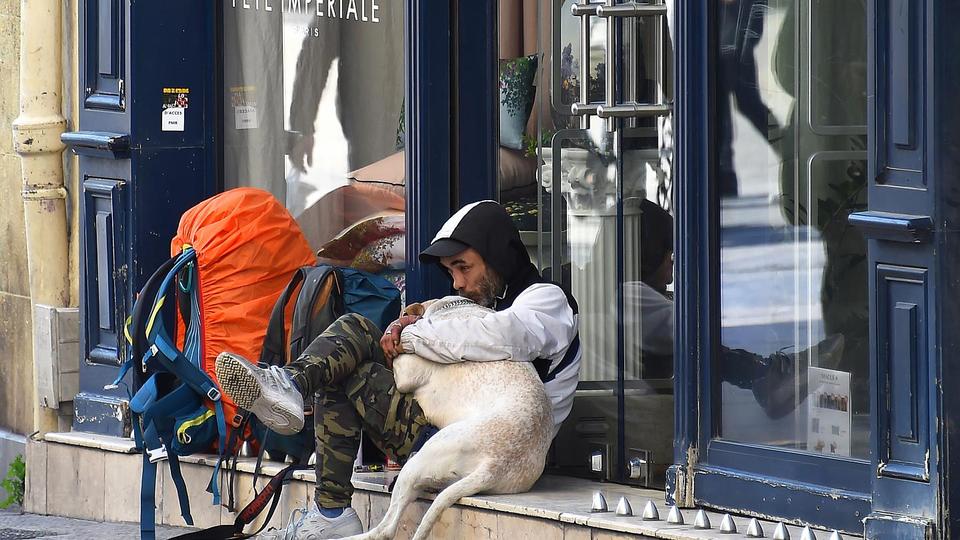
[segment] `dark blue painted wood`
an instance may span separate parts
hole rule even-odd
[[[129,241],[127,229],[129,211],[127,183],[117,179],[89,177],[82,184],[83,200],[81,213],[84,232],[81,236],[81,251],[85,255],[81,282],[84,300],[83,318],[82,355],[88,362],[105,365],[120,366],[120,358],[118,349],[122,335],[119,328],[128,309],[126,288],[120,280],[114,279],[113,272],[117,267],[117,260],[123,266],[129,255]]]
[[[732,470],[740,469],[747,475],[778,478],[786,483],[813,484],[818,483],[836,489],[853,492],[859,490],[865,493],[864,480],[870,470],[870,461],[828,457],[799,451],[715,439],[709,442],[707,460],[710,467]],[[825,474],[824,468],[829,469],[829,474]]]
[[[955,97],[960,84],[960,58],[956,53],[960,48],[960,34],[955,26],[960,17],[960,3],[940,1],[932,4],[929,25],[932,35],[926,38],[939,60],[928,60],[930,84],[933,88],[930,105],[935,120],[930,131],[931,145],[928,162],[930,174],[935,179],[938,192],[931,205],[934,209],[936,224],[937,274],[931,277],[931,298],[936,307],[936,319],[929,326],[938,346],[930,351],[930,357],[940,361],[931,365],[930,379],[934,384],[934,403],[938,403],[929,426],[938,437],[939,447],[932,452],[939,473],[937,529],[942,538],[960,538],[960,487],[956,484],[960,476],[960,431],[957,424],[960,414],[960,365],[956,358],[956,351],[960,351],[960,239],[960,207],[956,202],[960,193],[960,113],[960,101]]]
[[[779,483],[769,476],[749,474],[739,469],[727,469],[704,466],[697,469],[695,480],[695,502],[699,505],[705,505],[728,511],[772,519],[832,528],[861,535],[863,530],[861,521],[870,511],[870,493],[826,488],[820,484],[797,482]]]
[[[406,301],[416,301],[443,296],[450,291],[450,281],[435,265],[423,265],[417,259],[417,254],[426,247],[451,213],[451,174],[453,170],[451,158],[451,78],[452,15],[449,3],[426,0],[408,0],[405,25],[406,71],[406,129],[407,227],[406,244],[407,260]]]
[[[216,82],[216,25],[214,4],[187,1],[126,3],[113,0],[86,0],[80,3],[80,88],[84,88],[79,130],[62,137],[78,153],[85,201],[80,207],[82,348],[86,355],[81,365],[78,410],[114,409],[117,397],[126,396],[125,389],[103,390],[116,375],[117,365],[125,355],[119,336],[134,295],[154,269],[169,256],[169,243],[183,211],[214,193],[217,185],[215,135],[217,131]],[[190,88],[183,132],[161,131],[162,91],[164,87]],[[75,420],[78,429],[110,433],[129,428],[113,414],[96,414]],[[100,425],[116,421],[114,426]]]
[[[712,234],[710,224],[715,216],[710,204],[710,184],[705,181],[710,165],[710,147],[712,123],[708,121],[710,106],[708,59],[711,32],[708,22],[708,1],[676,2],[675,75],[675,166],[677,197],[677,244],[675,252],[677,283],[684,285],[676,287],[675,356],[675,427],[674,440],[675,462],[667,471],[667,502],[689,506],[692,502],[693,469],[696,465],[701,437],[700,431],[701,399],[699,392],[700,367],[709,356],[712,328],[708,320],[698,315],[701,309],[711,310],[714,284],[711,280],[710,241]]]
[[[848,219],[850,224],[860,229],[861,233],[867,238],[910,243],[924,243],[930,240],[933,222],[929,216],[917,216],[887,212],[869,211],[851,213]]]
[[[924,171],[926,132],[926,108],[923,96],[927,89],[925,45],[927,18],[930,12],[927,0],[877,0],[868,4],[876,14],[868,27],[874,34],[875,54],[870,57],[877,77],[871,79],[874,89],[876,115],[869,131],[872,142],[878,145],[876,154],[877,174],[874,178],[883,183],[908,187],[921,188],[927,183]]]
[[[454,209],[474,201],[499,198],[498,187],[499,84],[498,54],[498,21],[497,2],[479,2],[461,1],[455,3],[456,32],[456,81],[454,85],[456,96],[455,106],[456,138],[454,150],[454,160],[457,173],[456,192]]]
[[[891,80],[890,97],[901,106],[892,107],[890,118],[890,142],[899,147],[909,149],[915,148],[916,132],[915,127],[917,112],[914,103],[915,70],[917,66],[915,60],[917,35],[919,30],[916,26],[916,11],[920,3],[915,0],[891,0],[890,11],[892,15],[888,20],[890,31],[890,76]]]
[[[899,539],[918,539],[951,538],[950,536],[936,535],[937,530],[934,521],[926,519],[906,521],[900,519],[896,516],[878,514],[867,517],[864,524],[864,537],[871,539],[875,538],[880,539],[884,538]]]
[[[81,54],[81,70],[84,80],[80,88],[84,89],[82,98],[84,107],[103,110],[122,111],[125,105],[122,87],[128,72],[127,54],[128,50],[125,43],[126,30],[124,22],[127,14],[127,3],[114,0],[91,0],[80,3],[78,19],[81,23],[80,36],[83,44]]]
[[[929,417],[927,317],[928,303],[928,272],[923,269],[877,264],[877,375],[879,390],[888,395],[879,403],[878,424],[886,430],[878,434],[878,472],[883,476],[924,481],[929,481],[930,457]]]
[[[115,159],[124,159],[129,157],[130,145],[129,136],[125,134],[100,132],[78,132],[66,132],[61,135],[61,141],[79,155]]]
[[[940,39],[956,42],[956,30],[949,26],[936,30],[936,19],[958,8],[934,1],[900,2],[885,0],[868,3],[869,28],[873,30],[869,45],[869,96],[874,96],[869,105],[869,177],[876,180],[868,186],[869,212],[930,216],[932,226],[926,243],[908,245],[880,235],[868,242],[868,264],[870,268],[871,358],[871,407],[875,416],[871,433],[872,465],[878,471],[872,482],[872,512],[864,524],[868,536],[880,538],[910,538],[951,537],[942,524],[948,510],[941,497],[949,475],[939,434],[951,431],[939,421],[945,418],[938,402],[946,396],[939,374],[950,362],[941,362],[944,349],[937,339],[953,340],[943,310],[954,302],[942,296],[951,286],[940,273],[948,268],[944,247],[945,217],[939,214],[937,201],[950,194],[954,177],[937,170],[939,152],[956,144],[933,134],[958,118],[956,106],[949,100],[933,101],[944,89],[931,59],[949,50],[933,44]],[[898,80],[905,72],[912,76],[909,83]],[[913,114],[916,120],[903,120]]]

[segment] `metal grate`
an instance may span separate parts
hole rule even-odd
[[[0,540],[22,540],[54,536],[58,535],[59,533],[52,531],[18,529],[0,528]]]

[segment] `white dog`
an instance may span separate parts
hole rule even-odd
[[[542,473],[553,432],[553,420],[550,403],[535,369],[529,362],[498,361],[443,364],[432,362],[411,354],[402,354],[394,360],[393,367],[397,390],[414,394],[429,421],[440,429],[404,466],[396,480],[389,507],[382,522],[367,533],[352,538],[358,540],[389,539],[394,537],[404,508],[427,490],[441,490],[416,529],[414,540],[425,539],[443,511],[463,497],[481,493],[516,493],[529,490]],[[446,319],[482,316],[490,311],[464,298],[446,297],[431,304],[423,315],[427,318]]]

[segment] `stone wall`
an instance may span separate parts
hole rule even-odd
[[[19,114],[20,38],[20,18],[21,2],[17,0],[0,0],[0,237],[0,428],[20,434],[29,434],[33,429],[32,393],[33,381],[33,333],[25,229],[21,194],[22,186],[20,160],[13,147],[11,126]],[[76,0],[62,1],[64,94],[63,113],[68,121],[68,130],[75,129],[77,106],[77,51]],[[71,305],[76,306],[78,300],[77,199],[76,158],[65,154],[65,180],[69,194],[71,222],[70,251]]]
[[[20,0],[0,0],[0,127],[0,192],[0,427],[21,434],[30,433],[33,423],[30,399],[33,382],[32,371],[32,323],[23,210],[21,196],[22,182],[19,156],[14,152],[12,141],[12,124],[19,114]]]

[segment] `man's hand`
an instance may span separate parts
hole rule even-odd
[[[294,145],[290,152],[289,158],[292,166],[305,174],[307,167],[312,167],[313,156],[314,138],[313,134],[309,134],[301,137]]]
[[[401,333],[404,327],[414,323],[421,318],[419,314],[411,314],[409,315],[403,315],[388,326],[381,339],[380,344],[384,353],[388,368],[392,368],[392,363],[395,358],[404,352],[400,343]]]

